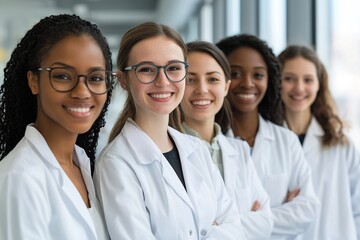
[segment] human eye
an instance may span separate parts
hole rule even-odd
[[[136,70],[137,73],[144,74],[152,74],[156,72],[156,67],[152,65],[146,64],[142,64],[144,65],[139,65]]]
[[[63,82],[67,81],[71,81],[75,78],[74,76],[74,72],[68,69],[64,68],[53,68],[51,71],[51,79],[55,81],[63,81]]]
[[[220,79],[216,77],[209,77],[208,80],[209,83],[215,83],[220,82]]]
[[[91,73],[87,76],[87,78],[89,83],[94,84],[101,84],[101,83],[105,82],[106,78],[106,72],[104,71],[96,71]]]
[[[260,73],[254,73],[254,78],[257,79],[262,79],[264,76],[264,74]]]
[[[232,70],[231,73],[231,79],[241,79],[243,75],[241,71],[237,70]]]
[[[195,82],[195,78],[191,76],[187,77],[186,83],[189,85],[196,83]]]
[[[305,83],[310,84],[314,82],[314,79],[310,77],[304,79]]]
[[[288,82],[292,82],[296,79],[292,76],[286,75],[282,77],[282,80]]]
[[[173,64],[169,64],[166,68],[167,71],[170,72],[182,71],[184,68],[184,64],[180,63],[171,63]]]

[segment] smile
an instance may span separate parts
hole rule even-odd
[[[68,107],[68,109],[67,107],[68,111],[81,113],[85,113],[90,111],[90,108],[74,108]]]
[[[211,101],[209,100],[202,100],[198,101],[192,101],[191,103],[194,105],[201,105],[199,106],[207,105],[211,104]]]

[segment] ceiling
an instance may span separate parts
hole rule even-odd
[[[146,21],[154,21],[168,25],[181,32],[189,19],[199,7],[204,0],[30,0],[0,0],[0,26],[3,30],[0,33],[0,42],[5,41],[12,45],[12,43],[17,42],[19,37],[42,17],[52,14],[65,13],[75,13],[88,20],[97,24],[108,40],[111,48],[117,48],[122,36],[129,28]]]

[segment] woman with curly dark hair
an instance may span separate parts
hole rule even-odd
[[[269,195],[274,223],[274,227],[271,238],[282,239],[291,239],[306,230],[310,223],[315,220],[319,202],[313,190],[310,167],[306,160],[300,144],[295,135],[287,129],[280,126],[284,119],[283,109],[280,94],[280,81],[279,64],[271,49],[265,42],[254,36],[245,34],[225,38],[216,45],[227,55],[231,68],[231,83],[227,97],[232,108],[233,120],[231,126],[220,126],[227,135],[243,139],[248,143],[251,148],[253,161],[264,187]]]
[[[104,116],[110,101],[113,79],[116,74],[112,72],[111,54],[106,40],[95,25],[74,15],[63,14],[46,17],[41,20],[28,31],[14,50],[4,72],[4,81],[0,91],[1,96],[0,109],[1,116],[0,125],[0,187],[1,191],[0,206],[0,239],[107,239],[108,236],[92,181],[90,163],[94,163],[95,153],[100,128],[105,124]]]
[[[305,154],[312,169],[315,191],[322,202],[321,213],[309,229],[298,239],[346,239],[353,240],[360,239],[360,155],[353,144],[343,131],[343,124],[336,112],[335,102],[330,93],[327,71],[315,51],[308,47],[292,45],[286,48],[278,57],[282,67],[282,98],[285,106],[286,126],[297,134],[303,146]]]

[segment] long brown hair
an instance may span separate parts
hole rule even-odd
[[[336,105],[334,100],[331,94],[329,87],[328,75],[325,67],[317,55],[315,51],[308,47],[304,46],[292,45],[283,50],[278,57],[282,69],[286,61],[293,59],[297,57],[301,57],[311,62],[315,65],[318,79],[319,81],[319,89],[316,98],[314,102],[311,106],[311,113],[316,119],[318,121],[324,132],[324,137],[323,135],[322,142],[323,146],[329,146],[337,144],[343,144],[347,142],[347,140],[343,132],[344,125],[340,118],[336,112]]]
[[[226,57],[222,51],[215,45],[209,42],[201,41],[195,41],[187,43],[187,49],[188,53],[195,52],[200,52],[205,53],[211,56],[217,62],[224,72],[226,82],[230,81],[231,75],[231,70],[230,65]],[[215,121],[221,126],[231,126],[232,122],[232,113],[231,106],[227,98],[225,96],[223,104],[220,110],[215,116]],[[227,130],[225,128],[221,130],[225,134]]]
[[[117,58],[117,68],[121,71],[128,65],[129,55],[133,47],[139,42],[143,40],[159,36],[165,36],[170,39],[172,39],[182,50],[184,55],[184,59],[186,62],[187,53],[186,46],[179,33],[178,33],[173,29],[165,25],[160,24],[152,22],[147,22],[136,26],[127,31],[124,35],[121,41],[119,50]],[[115,124],[112,129],[109,138],[110,143],[121,131],[125,123],[129,117],[133,119],[135,118],[136,110],[133,98],[129,91],[125,103],[124,108]],[[173,127],[178,130],[182,129],[180,117],[181,115],[178,107],[170,113],[169,118],[169,126]]]

